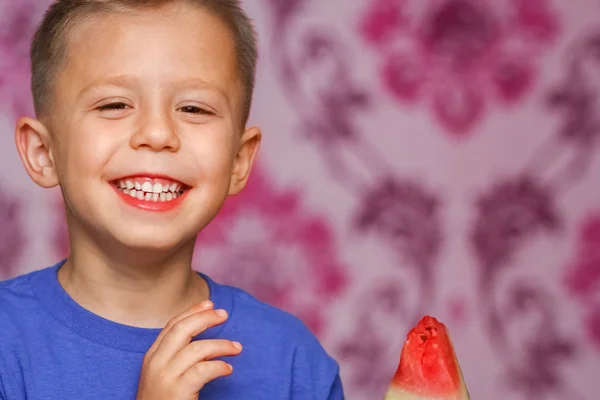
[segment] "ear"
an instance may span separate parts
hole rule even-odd
[[[258,151],[262,137],[261,129],[255,127],[247,129],[242,135],[237,153],[234,161],[229,192],[229,195],[237,195],[243,190],[246,185]]]
[[[49,132],[39,120],[23,117],[18,120],[15,135],[15,140],[18,152],[26,171],[32,180],[41,187],[48,188],[54,187],[58,185],[59,181],[50,147],[51,139]]]

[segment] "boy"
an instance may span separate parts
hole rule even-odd
[[[37,119],[20,118],[15,135],[19,155],[32,181],[45,188],[60,186],[64,196],[71,251],[66,261],[0,284],[0,400],[41,399],[253,399],[344,399],[337,364],[298,319],[258,301],[243,291],[217,283],[190,268],[196,235],[214,218],[227,196],[239,194],[247,180],[262,136],[259,128],[245,128],[252,98],[257,52],[253,27],[236,0],[59,0],[50,7],[32,43],[32,88]]]

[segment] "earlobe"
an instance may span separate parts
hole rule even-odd
[[[39,120],[23,117],[17,123],[15,134],[15,140],[17,149],[22,162],[28,174],[35,183],[42,187],[47,188],[56,187],[59,183],[58,178],[50,149],[51,138],[47,129]]]
[[[256,127],[253,127],[246,130],[243,134],[240,141],[240,145],[234,161],[232,176],[229,193],[229,195],[238,195],[245,187],[251,172],[262,138],[262,134],[260,129]]]

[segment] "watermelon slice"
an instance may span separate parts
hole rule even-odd
[[[430,316],[425,316],[408,334],[402,350],[399,366],[390,384],[385,400],[468,400],[469,396],[448,331],[444,324]]]

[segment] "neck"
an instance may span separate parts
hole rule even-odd
[[[99,244],[80,232],[73,234],[69,233],[71,239],[77,236],[77,240],[70,240],[71,249],[69,257],[58,273],[58,280],[68,294],[79,304],[91,312],[109,320],[127,325],[145,328],[162,328],[174,316],[193,305],[209,298],[208,287],[206,283],[191,267],[194,245],[193,240],[177,249],[163,252],[124,248],[118,244]]]

